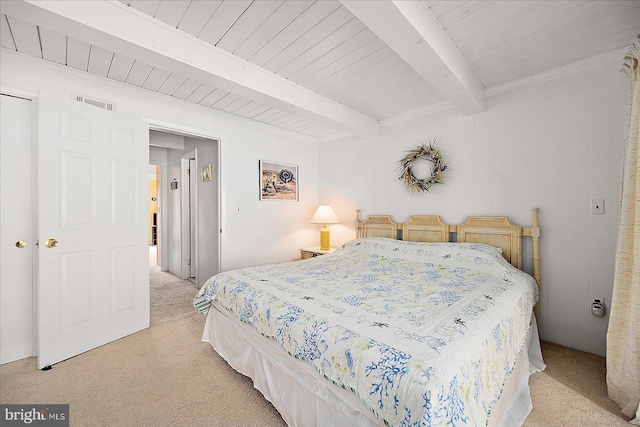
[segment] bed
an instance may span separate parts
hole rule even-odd
[[[534,313],[540,286],[539,226],[538,210],[534,208],[531,228],[514,226],[506,217],[469,217],[463,225],[447,225],[438,216],[413,216],[405,223],[396,223],[388,215],[370,215],[365,222],[356,216],[356,239],[344,244],[332,254],[300,261],[248,268],[221,273],[208,280],[193,301],[196,309],[207,316],[203,337],[234,369],[252,378],[257,389],[278,409],[286,423],[293,426],[392,425],[520,426],[532,408],[527,382],[530,373],[544,369]],[[521,271],[523,237],[533,238],[533,277]]]

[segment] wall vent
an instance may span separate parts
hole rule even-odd
[[[110,111],[114,111],[114,103],[102,100],[95,98],[89,98],[85,96],[77,94],[72,94],[73,98],[78,101],[84,103],[103,109]]]

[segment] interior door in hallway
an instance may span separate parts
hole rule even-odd
[[[188,200],[189,222],[189,279],[195,281],[197,276],[197,268],[198,264],[197,251],[197,190],[198,172],[195,158],[189,158],[189,189]]]
[[[148,327],[149,323],[148,250],[148,125],[140,120],[77,102],[62,100],[41,94],[38,99],[38,204],[39,240],[37,277],[38,335],[38,366],[42,368]]]
[[[32,356],[33,352],[33,283],[32,278],[34,241],[32,229],[32,160],[31,117],[32,101],[2,94],[0,108],[2,125],[0,129],[0,303],[0,364]]]

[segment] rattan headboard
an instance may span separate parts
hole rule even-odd
[[[482,243],[501,248],[505,259],[518,269],[522,269],[522,237],[531,237],[533,242],[533,276],[540,290],[541,281],[539,240],[540,240],[539,209],[534,207],[531,227],[520,227],[512,224],[506,216],[470,216],[462,225],[449,225],[443,222],[439,216],[413,216],[405,223],[395,223],[389,215],[370,215],[365,222],[360,220],[360,210],[356,210],[356,229],[357,237],[381,237],[422,242],[452,242],[452,233],[457,233],[456,242]]]

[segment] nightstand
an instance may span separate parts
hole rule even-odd
[[[331,248],[328,250],[321,250],[319,246],[315,246],[317,247],[312,247],[300,249],[301,256],[301,260],[319,256],[321,255],[330,254],[334,252],[336,248]]]

